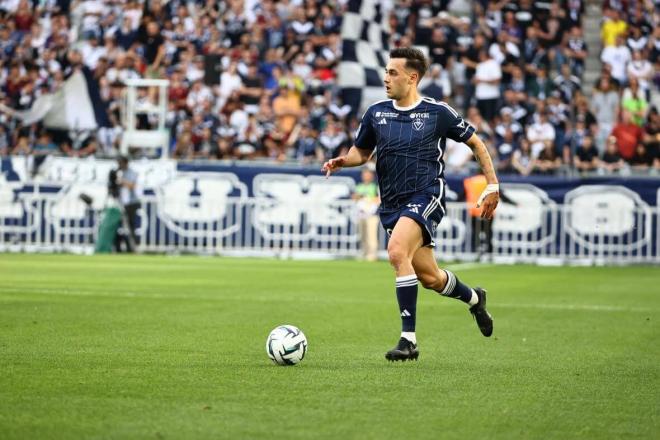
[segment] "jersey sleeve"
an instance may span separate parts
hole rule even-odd
[[[376,134],[372,122],[372,112],[370,107],[364,114],[355,136],[355,146],[361,149],[369,150],[373,150],[376,145]]]
[[[446,131],[445,132],[445,136],[457,142],[465,143],[475,132],[475,128],[452,108],[448,105],[443,105],[443,110],[442,115],[445,122]]]

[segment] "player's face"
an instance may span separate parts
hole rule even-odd
[[[385,70],[384,82],[388,98],[396,100],[400,99],[407,95],[412,85],[416,83],[416,73],[406,70],[405,65],[406,60],[402,58],[394,58],[389,60]]]

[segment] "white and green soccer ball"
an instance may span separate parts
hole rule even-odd
[[[279,365],[294,365],[299,363],[304,357],[307,351],[307,340],[303,332],[298,328],[292,325],[281,325],[271,331],[267,339],[266,346],[266,350],[270,359],[275,363]]]

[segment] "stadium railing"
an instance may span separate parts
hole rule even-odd
[[[138,230],[139,253],[175,253],[281,257],[286,258],[353,258],[361,255],[356,204],[350,200],[338,200],[330,203],[310,201],[304,204],[259,197],[227,198],[224,204],[204,205],[203,201],[164,200],[150,194],[143,199]],[[660,208],[646,206],[624,206],[615,211],[582,208],[578,205],[501,206],[492,228],[492,252],[487,247],[488,237],[485,233],[475,249],[474,226],[465,203],[447,203],[447,213],[435,236],[437,257],[444,261],[467,261],[484,260],[507,263],[558,264],[613,264],[660,263]],[[22,193],[15,203],[14,217],[6,206],[0,219],[0,251],[92,253],[104,210],[82,205],[74,198],[63,202],[52,193],[44,192],[35,184],[34,192]],[[379,231],[380,256],[386,259],[385,234],[381,227]]]

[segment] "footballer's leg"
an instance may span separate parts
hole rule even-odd
[[[416,274],[423,287],[436,291],[441,295],[458,299],[469,305],[471,313],[476,321],[479,328],[482,334],[487,337],[491,336],[493,329],[493,319],[486,309],[486,292],[484,289],[477,287],[473,289],[461,282],[452,271],[440,269],[437,265],[432,248],[428,247],[422,247],[417,250],[413,258],[412,263]]]
[[[412,265],[412,260],[415,253],[423,244],[423,240],[421,228],[412,218],[400,217],[393,229],[388,245],[388,254],[390,262],[396,272],[396,292],[402,323],[402,331],[400,340],[396,347],[386,353],[386,359],[393,361],[413,359],[417,359],[419,354],[416,344],[415,328],[418,285],[418,280]]]

